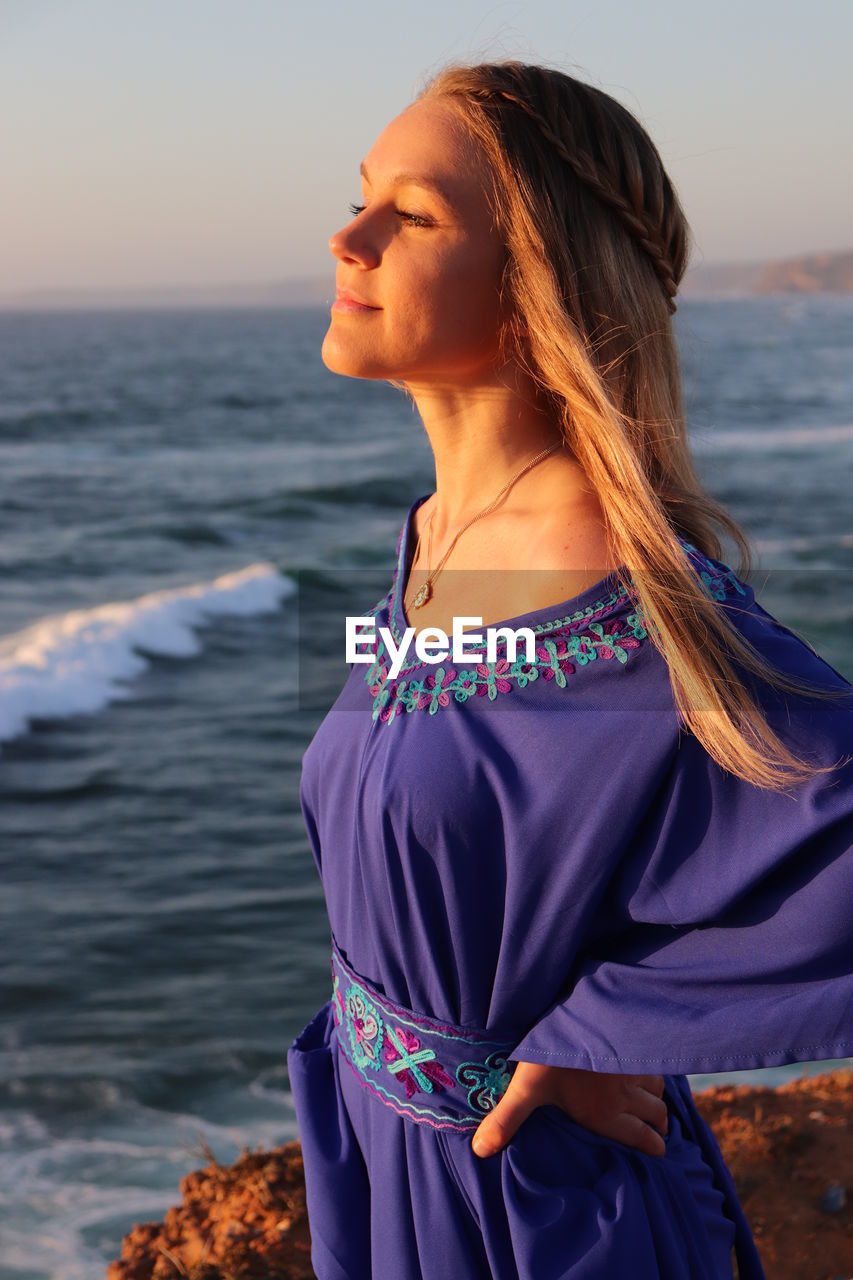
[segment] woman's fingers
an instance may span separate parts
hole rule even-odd
[[[658,1098],[662,1096],[665,1086],[663,1075],[638,1075],[631,1077],[635,1082],[650,1092],[657,1094]]]
[[[663,1098],[650,1093],[644,1088],[636,1087],[632,1092],[631,1100],[626,1106],[627,1113],[632,1114],[648,1124],[654,1125],[661,1133],[665,1134],[668,1127],[668,1107]]]
[[[623,1112],[613,1123],[609,1136],[614,1138],[647,1154],[660,1157],[665,1155],[667,1148],[663,1137],[636,1115]]]
[[[576,1113],[579,1120],[593,1128],[598,1117],[606,1118],[609,1109],[611,1119],[622,1112],[635,1115],[665,1132],[668,1122],[668,1107],[663,1097],[664,1083],[662,1076],[646,1075],[619,1075],[613,1074],[606,1077],[611,1101],[609,1108],[601,1103],[602,1094],[597,1096],[590,1081],[582,1090],[578,1099],[579,1104],[573,1107],[570,1093],[559,1099],[565,1110]]]
[[[602,1113],[595,1115],[588,1112],[581,1122],[593,1131],[617,1140],[651,1155],[662,1156],[666,1153],[665,1137],[668,1130],[668,1109],[664,1100],[644,1087],[626,1083],[616,1109],[609,1115]]]

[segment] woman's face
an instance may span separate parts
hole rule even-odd
[[[336,290],[349,290],[375,309],[344,309],[336,301],[320,354],[329,370],[354,377],[396,380],[411,385],[473,385],[495,367],[500,319],[499,283],[506,254],[487,205],[485,160],[453,109],[438,101],[415,101],[385,127],[362,165],[362,203],[352,220],[330,238],[329,248],[337,259]]]

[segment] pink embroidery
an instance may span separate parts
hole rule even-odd
[[[392,1073],[405,1084],[407,1100],[419,1091],[432,1093],[434,1085],[439,1089],[455,1087],[455,1082],[436,1059],[433,1050],[421,1048],[421,1042],[415,1035],[399,1025],[392,1027],[387,1023],[388,1032],[383,1053],[384,1059]]]
[[[567,655],[569,649],[565,640],[550,641],[552,647],[544,646],[537,648],[537,655],[543,662],[542,673],[543,679],[547,681],[555,679],[558,670],[570,674],[576,670]]]
[[[512,685],[506,674],[510,672],[510,663],[505,659],[500,659],[493,664],[479,663],[476,668],[477,675],[486,683],[477,683],[476,696],[487,696],[493,700],[498,692],[507,693],[511,691]]]

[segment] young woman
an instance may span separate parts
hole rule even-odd
[[[391,588],[358,628],[370,661],[357,663],[305,754],[299,795],[332,926],[332,996],[292,1044],[287,1059],[302,1140],[314,1269],[320,1280],[566,1280],[719,1280],[732,1275],[733,1248],[742,1280],[764,1275],[728,1169],[694,1105],[685,1073],[752,1068],[853,1054],[851,935],[853,891],[853,688],[802,640],[763,610],[748,587],[749,545],[733,518],[701,488],[689,456],[670,313],[688,255],[688,224],[655,147],[636,119],[610,96],[555,69],[509,62],[445,68],[381,134],[362,163],[363,202],[331,240],[339,286],[321,356],[335,373],[393,382],[416,404],[435,457],[435,491],[412,502],[401,531]],[[532,631],[534,654],[501,641],[493,658],[472,635],[463,662],[425,663],[411,647],[393,675],[392,652],[431,627],[452,634],[454,618],[470,633],[500,624]],[[716,525],[730,530],[745,560],[736,574],[722,560]]]

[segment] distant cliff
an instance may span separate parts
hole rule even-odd
[[[759,276],[755,289],[757,293],[801,292],[832,292],[853,293],[853,251],[842,253],[825,253],[779,262],[766,263]]]
[[[800,293],[853,293],[853,250],[840,252],[826,252],[780,260],[737,263],[699,265],[689,268],[679,290],[685,296],[716,294],[749,295]]]

